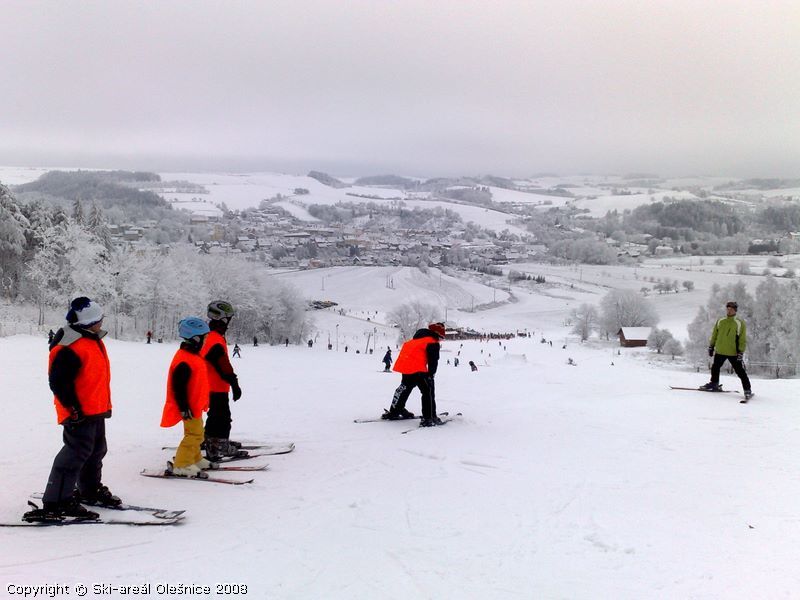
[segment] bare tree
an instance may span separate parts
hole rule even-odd
[[[650,301],[631,290],[612,290],[601,301],[600,329],[608,335],[616,335],[621,327],[639,327],[654,326],[659,319],[654,307]]]
[[[389,321],[395,324],[399,329],[400,339],[405,340],[411,338],[417,329],[427,326],[430,323],[441,320],[441,313],[438,307],[416,300],[405,304],[398,306],[388,314]]]
[[[660,329],[653,327],[647,341],[647,348],[655,349],[660,355],[670,340],[675,340],[670,331],[665,329]]]
[[[595,306],[587,303],[584,303],[571,311],[570,316],[574,324],[573,328],[571,332],[580,336],[582,341],[586,341],[598,324],[599,318],[599,312]]]

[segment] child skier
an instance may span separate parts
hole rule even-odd
[[[436,413],[434,378],[438,365],[440,345],[439,340],[445,338],[445,326],[441,323],[433,323],[416,332],[411,340],[405,341],[394,364],[393,370],[402,374],[401,385],[395,390],[390,409],[381,417],[388,420],[414,418],[414,414],[405,409],[405,404],[413,389],[418,386],[422,395],[422,419],[419,425],[424,427],[438,425],[442,423]]]
[[[66,319],[67,323],[55,333],[50,346],[48,378],[50,387],[53,392],[58,423],[62,425],[64,446],[55,457],[43,497],[43,507],[23,514],[24,521],[58,521],[68,517],[87,520],[99,519],[97,512],[87,510],[81,503],[112,507],[120,505],[122,501],[101,483],[103,459],[107,452],[105,420],[111,416],[110,365],[103,338],[107,333],[101,329],[104,316],[102,308],[87,297],[80,297],[72,300]]]
[[[235,314],[234,308],[228,301],[214,301],[209,304],[207,310],[209,333],[205,340],[201,353],[207,364],[210,393],[208,415],[205,431],[205,446],[206,458],[211,461],[217,461],[226,456],[247,456],[247,452],[240,449],[242,444],[229,440],[232,420],[228,392],[232,390],[233,400],[237,402],[242,393],[237,377],[228,358],[227,343],[225,336],[230,322]]]
[[[212,467],[212,463],[201,456],[201,449],[204,433],[202,413],[208,410],[209,402],[209,383],[206,363],[199,354],[209,330],[207,323],[198,317],[188,317],[179,322],[179,336],[184,340],[175,355],[169,369],[166,396],[160,427],[171,427],[182,421],[184,429],[184,435],[172,462],[168,462],[168,471],[175,476],[205,478],[209,477],[203,470]]]

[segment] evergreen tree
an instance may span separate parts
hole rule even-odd
[[[72,218],[77,224],[82,226],[85,224],[85,220],[83,208],[82,203],[80,198],[76,198],[73,202],[73,209]]]
[[[22,213],[14,198],[5,186],[0,185],[0,292],[7,296],[13,296],[18,292],[20,271],[22,270],[22,260],[26,242],[25,232],[30,227],[27,219]]]

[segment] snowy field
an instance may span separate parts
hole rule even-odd
[[[753,379],[754,400],[740,405],[738,395],[670,391],[668,385],[701,385],[708,375],[641,349],[621,349],[598,341],[579,345],[563,323],[571,305],[599,300],[606,289],[638,284],[631,269],[587,268],[550,273],[533,264],[529,269],[563,281],[530,293],[514,288],[515,302],[471,313],[463,305],[470,294],[484,302],[508,297],[477,282],[421,275],[412,269],[333,269],[282,275],[309,297],[333,299],[346,314],[316,310],[315,346],[257,347],[243,344],[242,358],[235,361],[244,394],[233,406],[235,439],[296,442],[292,454],[269,457],[270,471],[255,474],[255,484],[236,487],[200,482],[145,479],[138,470],[162,466],[171,455],[160,447],[178,442],[179,430],[158,428],[173,345],[109,340],[114,414],[108,425],[109,450],[104,481],[127,502],[187,510],[185,524],[165,529],[94,525],[65,528],[1,530],[0,579],[6,584],[245,584],[252,598],[616,598],[793,598],[800,583],[794,561],[800,536],[795,498],[800,492],[795,456],[800,452],[800,406],[794,401],[797,381]],[[400,376],[380,372],[383,349],[395,341],[384,316],[397,302],[417,298],[449,304],[449,320],[495,332],[527,328],[533,336],[497,342],[444,342],[437,384],[438,409],[465,415],[441,428],[401,434],[408,422],[353,424],[353,418],[377,416],[388,405]],[[41,336],[19,335],[0,339],[0,361],[4,364],[2,410],[8,426],[0,447],[7,482],[0,491],[0,520],[18,520],[30,492],[41,490],[61,440],[46,382],[46,340]],[[728,282],[728,273],[691,270],[698,290],[654,298],[661,312],[682,302],[668,317],[680,338],[713,281]],[[636,270],[639,277],[648,269],[675,277],[681,263],[664,261]],[[723,375],[725,388],[739,389],[738,379]],[[415,391],[407,406],[417,413],[420,399]],[[480,370],[469,372],[468,360],[474,360]]]

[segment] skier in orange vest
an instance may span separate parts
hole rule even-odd
[[[111,416],[110,365],[103,338],[107,333],[101,329],[104,316],[102,308],[87,297],[78,297],[71,301],[65,324],[55,335],[50,346],[48,377],[54,400],[58,423],[62,425],[64,446],[55,457],[43,497],[43,508],[26,512],[22,519],[28,521],[60,521],[67,517],[94,521],[100,517],[97,512],[87,510],[81,503],[112,507],[120,506],[121,500],[102,484],[102,462],[107,451],[105,420]]]
[[[208,372],[206,362],[199,354],[209,330],[207,323],[198,317],[188,317],[179,322],[179,335],[183,340],[173,359],[168,372],[166,399],[162,415],[161,427],[170,427],[183,422],[184,436],[176,451],[173,461],[168,462],[168,471],[175,476],[203,478],[209,477],[203,470],[214,467],[213,463],[202,457],[201,450],[204,434],[202,415],[209,408],[209,393]]]
[[[418,387],[422,395],[422,418],[420,425],[424,427],[442,424],[436,412],[434,377],[438,366],[440,345],[439,340],[445,338],[445,327],[443,323],[432,323],[426,328],[419,329],[412,338],[404,343],[393,366],[393,370],[402,374],[401,385],[395,390],[390,409],[384,413],[383,418],[388,420],[409,419],[416,416],[404,407],[414,387]]]
[[[242,393],[238,383],[238,379],[228,358],[227,343],[225,336],[230,322],[236,313],[234,308],[228,301],[213,301],[208,305],[207,313],[210,332],[206,337],[201,353],[207,364],[210,393],[208,415],[205,427],[205,450],[207,459],[215,462],[226,456],[246,456],[248,452],[241,450],[241,443],[229,440],[232,420],[228,392],[232,391],[233,400],[237,402]]]

